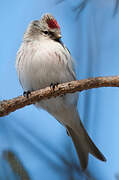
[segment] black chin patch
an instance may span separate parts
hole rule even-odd
[[[58,39],[55,39],[55,41],[61,44],[64,49],[67,49],[70,54],[71,54],[68,48],[66,48],[61,39],[62,38]]]
[[[62,38],[58,39],[55,39],[55,41],[59,43],[64,47],[64,45],[61,39]]]

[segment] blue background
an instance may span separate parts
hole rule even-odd
[[[4,180],[8,174],[10,179],[17,179],[13,175],[8,166],[4,161],[2,154],[3,151],[9,149],[13,151],[20,159],[30,176],[32,180],[44,180],[51,179],[55,180],[78,179],[82,180],[87,178],[85,174],[89,173],[97,180],[114,180],[119,171],[119,108],[119,88],[101,88],[85,91],[80,94],[78,107],[81,118],[88,132],[96,144],[106,157],[108,162],[104,163],[90,156],[88,168],[86,173],[80,173],[80,164],[70,138],[67,135],[64,127],[58,123],[55,119],[46,112],[42,110],[38,111],[34,106],[28,106],[13,113],[8,116],[0,118],[0,157],[1,159],[0,178]],[[42,14],[48,12],[54,15],[60,24],[63,38],[62,39],[69,49],[76,62],[76,68],[78,79],[100,76],[117,75],[119,74],[119,21],[118,0],[91,0],[76,0],[78,1],[68,0],[61,1],[55,0],[33,0],[25,0],[17,1],[13,0],[9,1],[5,0],[0,2],[0,86],[0,100],[12,98],[22,94],[23,91],[18,81],[15,66],[16,53],[22,40],[23,34],[26,29],[29,22],[35,19],[40,19]]]

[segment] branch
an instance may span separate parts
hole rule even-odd
[[[49,87],[39,90],[32,92],[28,98],[21,96],[8,100],[6,100],[0,101],[0,117],[7,115],[12,112],[16,111],[16,110],[24,107],[28,105],[34,104],[38,101],[45,99],[50,99],[48,98],[59,96],[68,93],[74,93],[78,91],[88,90],[89,89],[103,87],[119,87],[119,76],[112,76],[108,77],[99,77],[86,79],[82,80],[78,80],[60,84],[53,89]]]

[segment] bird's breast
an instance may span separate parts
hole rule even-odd
[[[66,73],[68,70],[67,68],[68,54],[66,54],[62,46],[61,45],[49,42],[40,43],[36,41],[32,42],[26,43],[25,42],[22,44],[18,52],[17,57],[16,66],[20,82],[24,90],[35,90],[47,87],[48,86],[52,83],[60,83],[72,80],[72,78]]]

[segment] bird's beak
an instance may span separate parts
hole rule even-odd
[[[56,37],[58,39],[60,39],[62,37],[61,34],[57,34]]]

